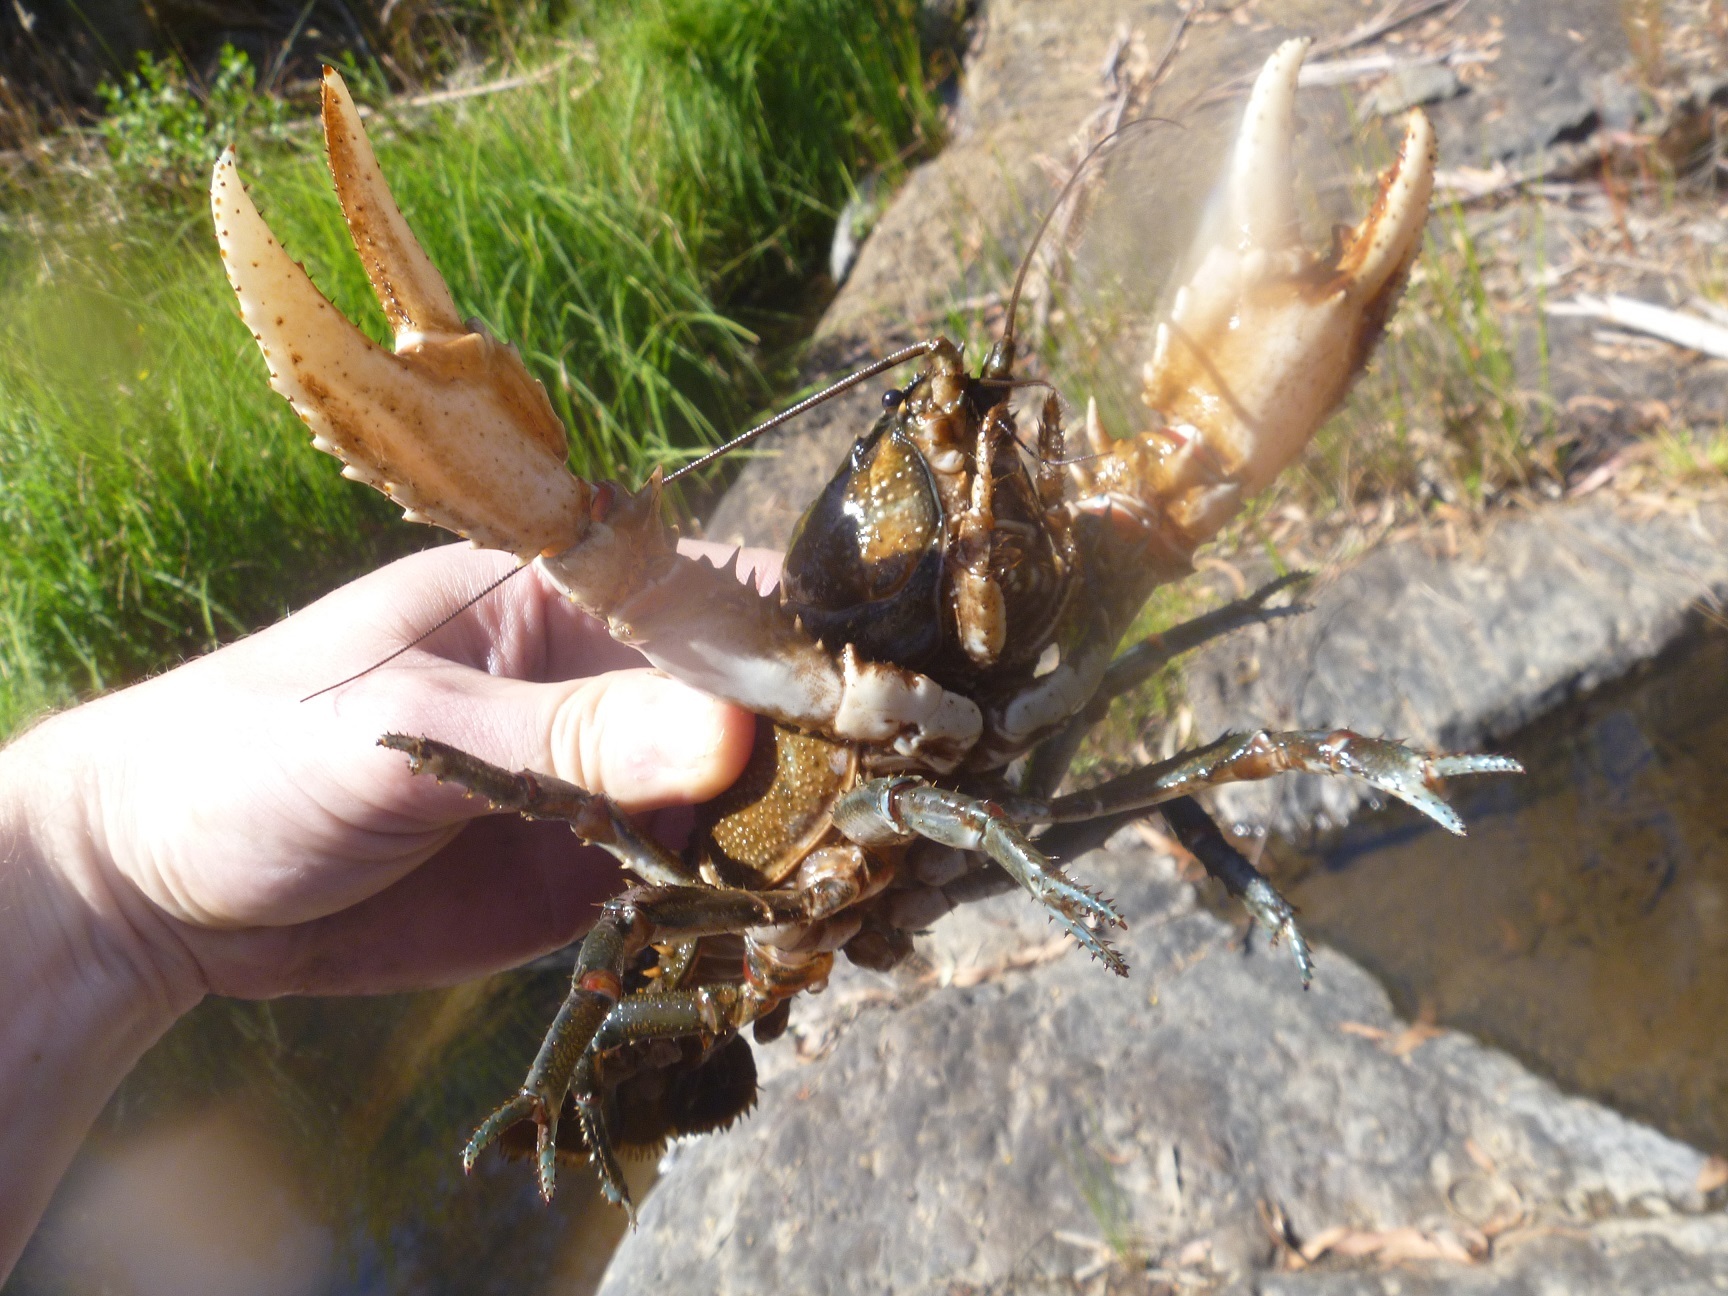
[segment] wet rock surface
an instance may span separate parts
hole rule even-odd
[[[893,979],[841,968],[827,996],[797,1002],[790,1038],[757,1052],[766,1079],[758,1111],[729,1132],[679,1147],[610,1268],[603,1292],[1207,1292],[1300,1294],[1728,1291],[1728,1224],[1719,1167],[1700,1152],[1555,1087],[1468,1036],[1400,1022],[1370,975],[1323,949],[1314,989],[1304,994],[1292,963],[1203,909],[1174,862],[1127,833],[1072,868],[1115,898],[1130,921],[1131,980],[1120,981],[1060,943],[1022,896],[1008,895],[949,914],[919,948],[923,962]],[[1187,686],[1200,737],[1230,728],[1348,726],[1442,747],[1474,747],[1662,649],[1698,601],[1728,592],[1728,506],[1632,503],[1603,496],[1502,517],[1475,535],[1428,537],[1379,548],[1315,584],[1310,615],[1230,639],[1191,666]],[[911,177],[867,242],[824,324],[813,370],[834,373],[939,328],[955,303],[987,308],[1021,252],[1085,122],[1111,99],[1098,65],[1125,30],[1156,54],[1179,22],[1175,5],[991,0],[974,49],[950,147]],[[1618,3],[1479,0],[1455,13],[1456,51],[1492,50],[1491,64],[1395,48],[1409,67],[1374,93],[1427,100],[1448,166],[1539,160],[1640,112]],[[1188,240],[1236,108],[1222,102],[1184,112],[1182,131],[1150,132],[1121,149],[1072,269],[1073,282],[1147,312]],[[784,546],[798,513],[877,412],[883,380],[852,393],[771,439],[709,522],[711,538]],[[1631,402],[1660,400],[1675,414],[1720,404],[1722,366],[1600,362],[1587,324],[1560,320],[1552,337],[1555,405],[1613,453]],[[1154,102],[1166,111],[1253,67],[1284,35],[1357,31],[1379,8],[1316,1],[1206,15]],[[1289,781],[1230,790],[1221,805],[1230,817],[1285,830],[1350,813],[1361,796],[1342,781]],[[1342,211],[1344,101],[1332,89],[1307,95],[1304,173]],[[1517,338],[1521,366],[1538,363],[1528,329]]]

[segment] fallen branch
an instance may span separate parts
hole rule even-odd
[[[1488,61],[1487,55],[1466,49],[1431,56],[1405,57],[1377,54],[1305,63],[1299,75],[1298,86],[1303,89],[1344,85],[1425,67],[1455,68]]]
[[[1336,1226],[1321,1231],[1301,1247],[1298,1253],[1302,1261],[1310,1265],[1327,1253],[1346,1259],[1370,1258],[1387,1265],[1420,1260],[1440,1260],[1469,1265],[1480,1263],[1487,1253],[1486,1241],[1472,1231],[1461,1234],[1447,1228],[1431,1232],[1412,1227],[1370,1230]]]
[[[480,84],[429,92],[393,99],[386,105],[389,110],[414,109],[441,105],[531,87],[550,79],[570,63],[579,58],[592,63],[591,51],[577,50],[533,71]],[[369,110],[362,105],[360,112],[362,117],[369,115]]]
[[[1469,0],[1417,0],[1412,5],[1406,0],[1391,0],[1377,16],[1340,35],[1315,41],[1307,54],[1317,67],[1327,66],[1318,61],[1354,48],[1373,43],[1394,29],[1433,12],[1455,4],[1460,10]],[[1196,95],[1173,114],[1179,119],[1189,112],[1235,96],[1246,91],[1259,73],[1257,69],[1229,79]],[[1343,83],[1306,79],[1314,74],[1305,66],[1299,86]]]
[[[1568,302],[1555,302],[1547,305],[1546,313],[1552,316],[1598,318],[1630,331],[1643,334],[1717,358],[1728,359],[1728,327],[1699,316],[1613,293],[1605,298],[1582,296]]]

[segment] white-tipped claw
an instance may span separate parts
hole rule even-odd
[[[1230,225],[1240,234],[1243,246],[1277,250],[1297,244],[1299,236],[1295,199],[1293,141],[1296,130],[1295,103],[1300,66],[1311,43],[1308,39],[1293,39],[1282,44],[1266,62],[1254,83],[1238,134],[1226,181]]]
[[[1433,183],[1434,134],[1425,116],[1413,112],[1396,160],[1365,217],[1323,255],[1302,247],[1294,191],[1295,96],[1305,40],[1280,45],[1257,78],[1235,141],[1222,200],[1196,242],[1191,278],[1176,292],[1168,318],[1159,326],[1142,398],[1158,415],[1158,425],[1135,440],[1146,459],[1135,461],[1136,492],[1157,505],[1175,549],[1191,552],[1282,471],[1340,403],[1377,342],[1420,246]],[[1193,436],[1172,439],[1167,428],[1192,428]]]

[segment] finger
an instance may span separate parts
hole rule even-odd
[[[288,994],[388,993],[448,985],[511,967],[572,942],[592,923],[595,905],[619,890],[618,868],[604,852],[583,845],[562,825],[491,816],[469,825],[453,843],[418,869],[364,901],[320,919],[287,928],[188,931],[184,937],[212,992],[246,998]]]

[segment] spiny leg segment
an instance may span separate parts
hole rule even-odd
[[[1127,975],[1127,963],[1100,933],[1102,928],[1127,926],[1111,904],[1067,878],[999,805],[956,790],[936,787],[914,776],[894,776],[870,780],[842,796],[833,808],[834,825],[849,839],[865,847],[924,838],[956,849],[980,852],[999,865],[1088,951],[1118,975]]]
[[[1512,758],[1490,755],[1426,755],[1392,740],[1373,738],[1345,729],[1279,732],[1262,730],[1249,734],[1229,734],[1203,747],[1130,772],[1091,789],[1051,800],[1017,797],[1004,801],[1008,814],[1021,823],[1062,823],[1089,819],[1135,808],[1149,808],[1208,787],[1267,778],[1287,772],[1353,776],[1411,805],[1452,833],[1464,835],[1464,823],[1436,791],[1441,779],[1455,775],[1522,772],[1522,766]]]
[[[1183,796],[1159,806],[1161,815],[1184,848],[1191,854],[1240,901],[1274,946],[1287,937],[1305,989],[1312,983],[1314,967],[1311,949],[1296,923],[1294,908],[1281,896],[1262,873],[1228,841],[1209,814],[1192,798]]]

